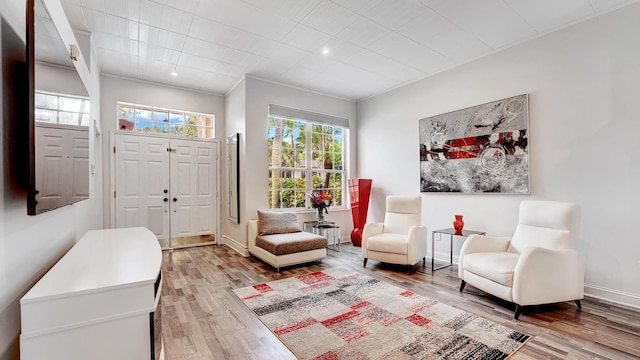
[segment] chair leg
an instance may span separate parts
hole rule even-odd
[[[426,265],[426,257],[423,257],[423,267],[427,266]]]
[[[466,285],[466,281],[462,280],[460,286],[460,290],[459,290],[461,293]]]
[[[581,309],[582,308],[581,303],[581,301],[579,300],[575,300],[576,305],[578,309]]]
[[[369,259],[365,258],[364,259],[363,267],[366,267],[367,261]]]
[[[514,319],[517,320],[518,320],[520,315],[521,315],[522,311],[522,306],[521,306],[517,304],[516,305],[514,316]]]

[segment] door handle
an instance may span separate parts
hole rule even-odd
[[[168,201],[168,198],[164,198],[163,201],[166,202]]]
[[[177,198],[173,198],[173,201],[176,202],[177,202]]]

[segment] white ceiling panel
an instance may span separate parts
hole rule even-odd
[[[638,6],[638,0],[286,0],[62,0],[64,9],[74,29],[90,31],[101,68],[106,73],[223,94],[228,92],[246,74],[356,100],[374,95],[482,57],[553,31],[624,6]],[[170,76],[171,71],[179,72],[177,76]]]
[[[464,31],[459,27],[440,15],[432,11],[428,11],[400,28],[398,32],[411,39],[416,41],[421,44],[427,46],[434,51],[448,58],[460,63],[474,59],[491,52],[491,48],[470,33]]]
[[[320,4],[311,11],[301,22],[303,24],[311,27],[331,35],[335,35],[343,30],[357,20],[358,16],[352,11],[328,0],[323,0]]]
[[[340,32],[336,36],[341,39],[349,42],[353,44],[357,44],[362,47],[365,47],[370,44],[379,41],[379,39],[391,33],[391,30],[386,27],[367,18],[363,17],[359,17],[356,21]]]
[[[355,52],[353,55],[344,62],[353,66],[401,82],[409,82],[424,77],[425,73],[416,69],[384,56],[378,54],[366,49],[362,49]]]
[[[141,0],[140,7],[140,22],[152,26],[165,29],[174,32],[182,34],[188,34],[194,15],[184,11],[177,9],[158,3],[149,1]]]
[[[349,9],[354,12],[358,14],[363,15],[382,2],[382,0],[333,0],[333,2],[344,7]]]
[[[172,8],[181,10],[187,12],[191,14],[196,14],[200,0],[149,0]],[[135,3],[137,1],[130,1],[131,3]]]
[[[327,56],[331,59],[337,61],[343,61],[348,58],[352,56],[356,52],[362,48],[353,44],[340,39],[334,37],[314,51],[317,54],[321,54],[323,50],[327,50],[328,52]]]
[[[261,9],[278,15],[287,18],[292,21],[299,22],[317,6],[322,0],[244,0],[244,2],[251,4]]]
[[[383,0],[365,14],[366,17],[383,25],[393,30],[394,30],[404,25],[415,17],[419,16],[429,9],[417,0]]]
[[[105,12],[105,7],[104,0],[81,0],[80,2],[83,7],[86,8],[103,12]]]
[[[292,46],[309,51],[314,51],[331,39],[331,35],[325,33],[305,25],[298,24],[283,38],[283,42]]]
[[[393,32],[378,41],[368,46],[369,49],[375,52],[386,56],[399,62],[424,72],[423,76],[430,73],[436,72],[455,65],[454,61],[418,43],[417,42],[397,33]]]
[[[561,1],[553,0],[539,0],[535,3],[525,0],[505,0],[522,18],[538,32],[544,32],[564,26],[594,15],[594,10],[589,1],[590,0],[565,0]]]
[[[240,1],[214,0],[199,1],[198,15],[223,24],[275,40],[280,40],[290,31],[295,27],[296,23],[283,17],[270,13],[250,4]]]
[[[637,0],[590,0],[590,1],[594,8],[596,12],[601,12],[608,11],[637,2]]]
[[[186,35],[172,32],[162,29],[154,27],[149,27],[148,38],[147,42],[153,45],[168,48],[172,50],[182,50],[185,44],[187,37]]]
[[[139,21],[139,11],[140,5],[139,0],[104,0],[104,12],[116,16],[131,20],[132,21]]]
[[[523,40],[531,38],[537,34],[535,30],[528,24],[514,10],[501,0],[476,0],[472,1],[460,0],[451,0],[439,2],[432,9],[466,31],[472,33],[482,41],[494,49],[498,49]]]
[[[227,47],[211,43],[201,40],[193,38],[187,38],[185,41],[184,46],[182,51],[187,54],[195,55],[212,59],[217,60],[222,59],[224,55],[228,48]]]
[[[225,46],[230,46],[238,35],[239,31],[228,26],[209,20],[203,18],[195,17],[188,34],[190,37]]]
[[[121,37],[126,37],[134,40],[138,40],[138,23],[130,20],[95,10],[85,9],[84,13],[88,26],[87,30],[93,33],[105,33],[115,35]]]

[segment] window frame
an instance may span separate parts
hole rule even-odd
[[[39,106],[34,102],[34,111],[36,112],[39,110],[56,113],[56,118],[55,122],[45,121],[38,120],[37,116],[34,117],[35,122],[39,124],[43,124],[65,126],[87,128],[89,128],[91,123],[91,102],[89,97],[85,96],[52,92],[37,90],[35,92],[36,96],[41,95],[53,97],[56,97],[56,108],[52,108]],[[83,102],[82,108],[88,106],[87,112],[71,111],[61,109],[60,101],[61,99],[80,100]],[[60,113],[77,114],[78,116],[78,123],[76,124],[60,123]],[[86,115],[87,124],[83,126],[83,119]]]
[[[120,101],[116,101],[116,129],[120,131],[128,131],[136,133],[144,133],[191,139],[201,139],[205,140],[216,139],[215,129],[216,131],[215,115],[193,111],[180,110],[126,102]],[[136,116],[137,110],[147,111],[151,113],[149,131],[140,130],[137,126],[137,122]],[[132,122],[132,128],[123,127],[120,123],[121,118],[119,114],[121,107],[132,108],[134,113],[134,121],[124,118],[127,122]],[[171,119],[173,115],[182,117],[184,122],[180,124],[172,124]],[[167,121],[159,122],[155,121],[156,114],[167,114]],[[197,124],[204,118],[210,118],[210,126]],[[189,128],[194,128],[196,132],[197,136],[193,136],[185,135]],[[195,117],[196,122],[195,126],[186,122],[191,117]],[[181,132],[171,132],[172,125],[174,128],[182,127]],[[157,126],[162,131],[155,131],[153,126]],[[166,124],[167,130],[163,130]]]
[[[348,209],[347,200],[347,182],[348,168],[347,153],[349,128],[341,125],[315,120],[309,120],[298,117],[268,114],[268,134],[272,127],[270,124],[273,119],[280,119],[284,122],[291,120],[295,122],[302,122],[306,125],[305,154],[304,168],[287,166],[275,167],[271,165],[271,153],[274,146],[267,141],[268,165],[268,181],[272,181],[274,171],[295,173],[300,171],[301,177],[305,180],[304,195],[305,201],[304,206],[288,207],[271,207],[271,187],[268,188],[267,196],[269,203],[269,210],[278,211],[311,212],[317,211],[312,208],[308,195],[314,190],[313,183],[314,174],[338,174],[341,176],[340,187],[340,193],[341,205],[336,205],[332,204],[331,208],[340,210],[344,210]],[[313,130],[315,125],[322,127],[323,131],[320,135],[324,134],[325,127],[330,127],[335,134],[335,129],[341,129],[341,152],[339,153],[323,149],[318,150],[313,148],[313,134],[319,134]],[[323,154],[329,153],[341,157],[340,169],[326,169],[322,167],[313,168],[313,164],[314,160],[313,153],[319,151]],[[335,192],[337,188],[327,188],[332,192],[334,200],[336,197]],[[280,186],[279,192],[285,189]],[[298,179],[295,177],[290,177],[290,179]],[[295,191],[295,186],[291,189]]]

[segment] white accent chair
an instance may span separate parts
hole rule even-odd
[[[410,274],[412,273],[414,265],[422,259],[424,267],[427,250],[427,230],[425,226],[421,226],[421,196],[386,196],[386,211],[384,223],[367,223],[363,229],[362,242],[362,252],[364,259],[363,267],[366,267],[368,258],[387,263],[408,265]]]
[[[554,303],[574,300],[579,310],[581,306],[580,299],[584,298],[584,281],[585,261],[584,256],[575,250],[576,230],[579,224],[578,209],[573,203],[528,200],[521,202],[519,210],[519,221],[512,238],[493,237],[481,235],[470,235],[462,246],[459,257],[458,274],[461,280],[460,293],[468,283],[479,289],[502,299],[512,302],[516,305],[514,318],[518,319],[524,306]]]

